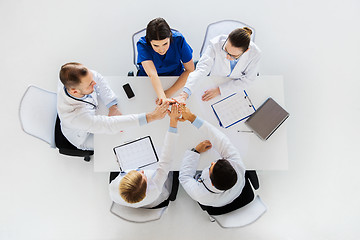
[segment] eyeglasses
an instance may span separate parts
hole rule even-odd
[[[228,40],[227,38],[222,47],[222,49],[232,60],[236,60],[240,58],[243,54],[244,53],[248,50],[247,48],[244,52],[237,56],[230,54],[225,48],[225,46],[228,41]]]

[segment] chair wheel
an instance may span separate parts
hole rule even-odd
[[[91,158],[89,157],[91,156],[85,156],[84,159],[84,161],[89,162]]]

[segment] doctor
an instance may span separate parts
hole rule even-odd
[[[151,80],[154,89],[159,99],[171,101],[169,98],[175,94],[180,89],[184,86],[190,72],[194,71],[195,67],[193,62],[192,55],[193,50],[187,42],[181,33],[170,29],[168,23],[162,18],[156,18],[149,22],[146,29],[146,37],[141,37],[137,44],[138,56],[137,63],[140,69],[137,76],[148,76]],[[176,82],[168,89],[164,90],[160,81],[159,76],[179,76]]]
[[[172,156],[176,147],[177,139],[178,138],[177,127],[178,120],[181,114],[176,104],[173,104],[171,108],[171,112],[167,111],[170,117],[170,127],[165,137],[163,149],[158,168],[154,170],[138,171],[132,170],[128,172],[122,172],[113,180],[111,182],[109,186],[110,196],[113,201],[119,204],[130,207],[139,208],[139,207],[150,208],[155,207],[167,200],[170,195],[172,186],[172,177],[168,176],[171,164]]]
[[[159,119],[163,118],[166,114],[169,104],[165,102],[158,106],[153,112],[149,113],[122,115],[118,109],[117,104],[117,99],[114,93],[110,88],[106,80],[98,73],[87,68],[82,64],[73,62],[65,64],[61,68],[59,76],[64,87],[59,89],[57,96],[57,109],[61,124],[61,130],[65,137],[75,146],[80,149],[87,150],[93,150],[93,133],[112,134],[133,126],[140,126]],[[98,96],[110,110],[108,116],[96,115],[96,111],[98,104]]]
[[[180,170],[179,180],[185,190],[191,198],[203,205],[216,207],[220,207],[229,204],[240,195],[245,184],[245,167],[237,150],[226,136],[213,126],[195,115],[191,111],[182,104],[181,109],[182,117],[181,121],[187,120],[203,134],[204,138],[209,139],[199,143],[194,149],[186,151]],[[213,162],[200,173],[196,175],[196,170],[199,162],[200,154],[208,150],[213,147],[220,154],[221,159]]]
[[[175,99],[179,102],[184,103],[194,90],[197,82],[200,78],[210,75],[213,76],[226,77],[230,78],[228,82],[222,84],[215,88],[209,89],[202,95],[202,100],[207,101],[219,95],[226,96],[245,87],[248,84],[254,81],[259,69],[259,61],[261,57],[261,50],[249,39],[252,33],[251,29],[245,27],[233,30],[228,36],[224,35],[221,35],[211,39],[209,45],[197,64],[196,70],[190,74],[184,88],[182,93],[177,97]]]

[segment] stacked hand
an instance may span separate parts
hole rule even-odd
[[[169,106],[169,103],[165,101],[160,101],[153,112],[146,114],[147,122],[152,122],[150,121],[158,120],[164,118],[167,113],[167,110]]]
[[[177,104],[173,104],[171,107],[171,111],[169,110],[167,110],[167,112],[170,118],[170,127],[172,127],[176,128],[177,126],[177,122],[178,122],[181,115],[181,112],[178,105]]]
[[[156,104],[159,105],[163,102],[166,102],[170,104],[174,104],[175,102],[175,100],[174,99],[166,98],[161,99],[157,98],[156,100]]]
[[[187,120],[191,122],[192,122],[196,119],[196,115],[191,112],[185,105],[181,104],[180,107],[180,109],[182,116],[183,117],[178,120],[183,122]]]

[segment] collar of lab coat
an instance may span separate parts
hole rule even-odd
[[[217,189],[213,186],[209,175],[209,169],[211,165],[210,164],[209,168],[206,168],[202,171],[201,178],[203,180],[203,184],[205,184],[208,189],[215,193],[222,193],[225,191]]]

